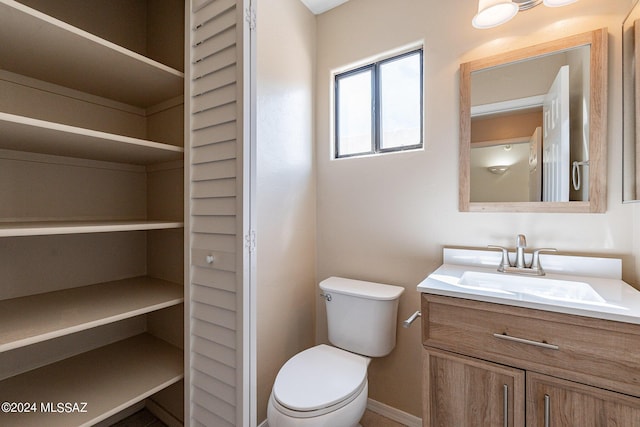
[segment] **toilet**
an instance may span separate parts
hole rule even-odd
[[[329,341],[332,345],[321,344],[298,353],[286,362],[277,374],[269,401],[267,418],[269,427],[357,427],[366,409],[368,392],[367,368],[372,357],[382,357],[388,355],[395,346],[398,301],[405,288],[396,286],[336,277],[330,277],[320,283],[321,294],[326,302]]]

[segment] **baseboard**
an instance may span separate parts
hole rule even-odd
[[[401,424],[411,427],[422,427],[422,419],[413,415],[387,405],[369,398],[367,405],[367,409],[378,414]]]
[[[410,427],[422,427],[422,419],[400,410],[379,402],[369,398],[367,404],[367,409],[391,420]],[[258,425],[258,427],[269,427],[267,419]]]

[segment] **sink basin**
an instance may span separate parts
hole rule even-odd
[[[542,260],[547,274],[542,276],[503,273],[496,271],[502,255],[494,251],[469,249],[443,248],[443,263],[417,286],[418,291],[427,294],[548,311],[623,322],[640,325],[640,291],[621,280],[622,269],[620,259],[559,255],[548,255]]]
[[[548,300],[588,304],[606,304],[606,300],[599,295],[589,284],[584,282],[553,279],[542,277],[533,277],[472,271],[467,271],[460,278],[456,286],[474,290],[502,294],[514,295],[523,294]]]

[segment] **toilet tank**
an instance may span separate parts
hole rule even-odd
[[[327,314],[329,341],[335,346],[352,352],[371,357],[381,357],[390,353],[396,345],[397,311],[399,298],[405,288],[397,286],[336,277],[331,277],[319,283],[325,297]]]

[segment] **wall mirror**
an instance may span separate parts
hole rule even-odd
[[[527,212],[602,212],[606,211],[607,29],[601,29],[462,64],[460,70],[460,211]]]
[[[640,201],[640,98],[640,84],[638,80],[640,76],[637,69],[640,58],[640,6],[636,2],[623,24],[623,121],[624,125],[623,129],[623,198],[623,202]]]

